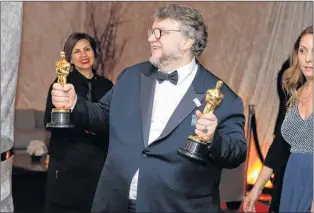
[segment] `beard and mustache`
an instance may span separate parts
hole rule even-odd
[[[183,55],[182,54],[179,48],[176,49],[176,50],[170,53],[165,53],[163,52],[161,56],[157,57],[153,57],[152,54],[149,60],[154,66],[162,70],[163,67],[167,67],[168,66],[172,63],[181,59]]]

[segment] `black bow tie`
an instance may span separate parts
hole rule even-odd
[[[159,83],[161,83],[166,80],[168,80],[175,85],[177,85],[178,79],[178,73],[179,72],[175,71],[171,73],[170,74],[159,71],[158,70],[156,77]]]

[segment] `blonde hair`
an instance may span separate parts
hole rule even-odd
[[[282,80],[283,89],[289,98],[287,102],[287,106],[288,108],[292,107],[297,100],[298,98],[298,88],[302,85],[303,85],[305,81],[305,77],[302,72],[299,65],[298,54],[301,39],[306,35],[309,34],[313,34],[313,26],[314,25],[310,26],[304,30],[302,32],[296,41],[291,55],[290,58],[290,67],[283,73]]]

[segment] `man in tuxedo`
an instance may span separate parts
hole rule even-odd
[[[85,128],[103,127],[108,122],[110,127],[110,141],[107,159],[100,177],[91,212],[220,212],[219,184],[222,168],[235,168],[245,161],[247,148],[244,133],[245,120],[242,101],[225,83],[222,87],[223,99],[220,105],[213,114],[202,114],[205,104],[205,96],[208,89],[214,88],[220,79],[204,68],[195,58],[202,53],[207,44],[207,30],[202,17],[197,10],[189,7],[177,5],[170,5],[157,8],[154,23],[148,33],[148,39],[151,49],[151,56],[149,62],[144,62],[125,69],[119,76],[113,89],[109,92],[97,103],[91,103],[76,95],[74,87],[68,83],[63,89],[59,84],[53,85],[52,98],[54,105],[72,109],[72,118],[75,125]],[[195,134],[205,139],[210,145],[208,156],[210,160],[208,164],[198,162],[178,153],[178,149],[184,147],[187,137]],[[192,121],[198,118],[195,126]]]

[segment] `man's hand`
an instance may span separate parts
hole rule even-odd
[[[54,83],[53,86],[51,94],[52,94],[52,103],[55,107],[60,108],[62,107],[66,109],[71,109],[76,103],[77,99],[77,95],[73,85],[71,84],[67,84],[63,87],[58,83]]]
[[[213,137],[218,124],[217,119],[217,117],[213,114],[202,114],[198,109],[196,112],[196,116],[198,119],[196,125],[195,133],[202,138],[207,141],[212,140]]]

